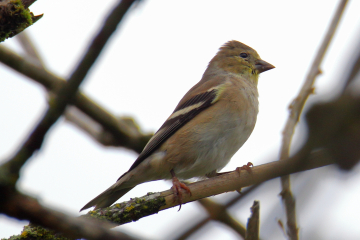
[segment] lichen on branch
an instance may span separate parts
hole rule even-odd
[[[0,2],[0,42],[3,42],[5,39],[10,38],[16,35],[40,19],[43,15],[43,14],[35,16],[28,8],[34,1],[18,0],[5,0]]]

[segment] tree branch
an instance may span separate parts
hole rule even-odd
[[[204,226],[211,220],[213,219],[210,216],[205,218],[185,231],[175,239],[178,240],[184,240],[186,239],[198,230]],[[262,184],[255,184],[257,185],[253,185],[247,188],[238,195],[232,199],[224,205],[225,209],[226,209],[232,206],[236,203],[237,203],[254,190]]]
[[[245,238],[246,230],[244,226],[242,225],[231,216],[226,209],[226,206],[223,205],[215,202],[207,198],[202,198],[204,199],[199,199],[198,201],[206,210],[209,214],[211,219],[222,223],[226,225],[231,228],[242,237]]]
[[[295,128],[299,120],[302,110],[309,95],[313,93],[313,84],[317,76],[320,72],[320,65],[332,38],[338,25],[347,2],[347,0],[342,0],[339,5],[324,39],[313,62],[305,81],[297,97],[293,101],[290,106],[290,114],[283,132],[283,138],[280,153],[280,160],[288,159],[289,155],[292,138]],[[290,176],[289,175],[281,177],[282,192],[281,193],[282,199],[285,205],[287,220],[287,233],[290,239],[294,240],[298,240],[298,230],[296,220],[296,212],[295,201],[290,188]]]
[[[44,116],[17,153],[0,168],[5,168],[5,173],[9,174],[9,179],[8,183],[14,184],[19,177],[19,172],[21,168],[33,154],[33,153],[41,148],[44,138],[47,132],[63,113],[67,105],[74,97],[77,92],[80,85],[85,78],[89,70],[99,55],[101,51],[123,17],[135,0],[123,0],[116,6],[110,14],[99,32],[92,42],[82,59],[75,70],[71,75],[68,81],[60,88],[49,102],[49,106]]]
[[[121,21],[126,13],[130,9],[131,5],[137,0],[121,0],[119,4],[114,8],[107,18],[104,24],[99,32],[93,40],[82,59],[73,73],[70,77],[68,81],[81,82],[86,76],[88,72],[100,54],[105,45],[115,31],[118,25]]]
[[[260,205],[259,201],[254,201],[253,205],[251,208],[251,214],[250,218],[248,218],[247,228],[246,231],[246,235],[245,240],[259,240],[259,234],[260,216]]]
[[[76,126],[82,130],[95,140],[104,145],[105,146],[118,146],[118,142],[112,133],[105,130],[100,124],[95,121],[90,117],[79,110],[75,107],[67,107],[64,114],[65,119]],[[36,61],[38,66],[47,69],[32,41],[30,37],[25,33],[27,32],[23,32],[17,35],[16,38],[26,53],[28,58],[29,56],[32,62]],[[142,134],[139,128],[133,119],[128,117],[122,117],[117,120],[121,122],[127,123],[128,129],[132,129],[133,135],[141,136]]]
[[[350,87],[352,82],[355,80],[357,75],[360,71],[360,40],[358,36],[357,41],[358,39],[358,43],[357,46],[353,49],[358,52],[356,52],[354,64],[350,62],[351,68],[344,73],[347,74],[348,74],[348,76],[345,82],[344,89],[343,87],[343,92],[351,89]],[[347,73],[350,72],[350,74]]]
[[[59,238],[59,233],[63,234],[71,239],[76,238],[97,239],[95,240],[110,239],[116,240],[125,239],[136,239],[133,237],[123,233],[109,230],[109,227],[114,226],[109,224],[99,223],[99,221],[90,221],[83,219],[76,218],[68,216],[60,212],[54,211],[39,204],[37,200],[18,192],[14,189],[10,189],[6,186],[0,185],[0,192],[6,198],[0,197],[0,212],[12,217],[22,220],[30,220],[31,224],[25,227],[21,235],[21,239],[55,239],[55,235]],[[55,232],[43,228],[34,224],[40,225],[47,228],[54,230]],[[61,239],[65,239],[63,235]]]
[[[44,63],[43,61],[40,56],[40,55],[34,45],[29,36],[26,32],[22,32],[15,37],[17,39],[24,50],[31,59],[31,60],[36,61],[38,65],[43,67],[44,69],[45,67]]]
[[[79,109],[100,124],[105,131],[111,133],[115,139],[114,146],[120,146],[128,148],[140,153],[153,134],[144,135],[139,133],[142,131],[132,131],[126,122],[120,120],[111,114],[98,104],[93,101],[81,92],[77,92],[71,104],[75,105]],[[7,48],[0,45],[0,61],[13,69],[43,85],[50,91],[55,92],[67,82],[63,79],[50,73],[41,67],[26,60]]]
[[[277,177],[324,166],[334,163],[333,159],[324,151],[317,151],[309,156],[305,155],[301,152],[288,160],[280,161],[276,161],[258,166],[252,168],[252,172],[242,171],[240,175],[237,171],[230,172],[225,174],[198,182],[193,183],[188,185],[193,195],[184,194],[182,204],[190,202],[207,197],[231,191],[234,191],[244,187],[263,182]],[[98,209],[90,212],[82,217],[93,217],[99,219],[104,219],[120,225],[126,223],[151,215],[159,211],[174,207],[179,204],[173,201],[174,197],[172,190],[168,190],[163,192],[149,194],[141,198],[136,198],[126,202],[120,203],[104,209]]]

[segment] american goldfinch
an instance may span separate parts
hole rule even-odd
[[[247,140],[252,132],[255,125],[258,112],[258,92],[257,87],[259,74],[275,67],[262,60],[254,49],[238,41],[229,41],[222,46],[216,55],[210,62],[200,81],[189,90],[181,100],[171,115],[149,141],[130,169],[119,178],[116,183],[85,205],[80,211],[95,206],[95,209],[109,206],[137,185],[146,182],[163,179],[172,179],[174,195],[178,196],[181,205],[181,188],[191,194],[190,189],[177,179],[187,179],[195,177],[213,176],[227,164],[231,158]]]

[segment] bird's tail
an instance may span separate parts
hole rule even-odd
[[[109,206],[117,200],[124,195],[133,188],[133,187],[121,189],[117,190],[112,186],[100,194],[84,206],[80,211],[80,212],[93,206],[95,206],[95,209],[93,210],[100,208],[104,208]]]

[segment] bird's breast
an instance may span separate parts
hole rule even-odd
[[[243,89],[233,89],[238,94],[236,98],[228,96],[224,96],[221,101],[200,114],[197,118],[203,120],[194,125],[190,128],[185,125],[180,131],[185,132],[184,136],[190,137],[186,142],[189,144],[185,144],[178,149],[183,153],[178,159],[173,159],[176,163],[174,168],[175,172],[179,178],[187,179],[192,177],[203,176],[215,170],[217,171],[223,168],[229,162],[231,158],[248,139],[255,126],[258,109],[257,91],[254,93],[245,88]]]

